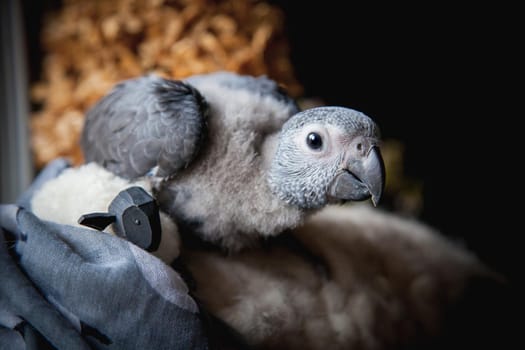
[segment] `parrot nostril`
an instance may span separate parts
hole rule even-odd
[[[360,151],[362,150],[362,143],[358,143],[356,146],[357,150]]]

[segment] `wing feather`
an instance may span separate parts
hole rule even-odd
[[[205,137],[206,127],[207,103],[200,93],[188,83],[149,75],[124,81],[116,85],[114,89],[95,104],[87,113],[81,140],[81,146],[86,162],[95,161],[120,176],[131,179],[145,175],[154,167],[158,167],[157,176],[171,176],[191,162],[198,152]]]

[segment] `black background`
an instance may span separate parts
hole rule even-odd
[[[522,264],[520,239],[524,232],[517,219],[520,207],[520,183],[518,177],[519,122],[523,113],[516,108],[518,91],[522,83],[518,77],[518,23],[513,17],[513,9],[487,5],[461,8],[442,4],[434,7],[366,6],[361,4],[327,0],[319,2],[296,2],[274,1],[285,13],[287,33],[292,49],[292,58],[297,77],[304,86],[306,96],[320,97],[328,104],[345,106],[360,110],[377,121],[384,137],[401,140],[406,146],[406,175],[423,181],[424,203],[420,218],[454,239],[462,242],[488,264],[507,275],[516,285],[520,279]]]
[[[437,228],[451,238],[462,242],[487,264],[507,277],[512,287],[521,287],[523,256],[520,241],[524,231],[519,219],[521,214],[520,150],[522,110],[518,106],[518,96],[523,98],[523,83],[518,52],[523,43],[516,9],[491,4],[460,7],[456,5],[413,6],[364,4],[330,0],[314,2],[273,0],[284,10],[287,36],[291,47],[291,56],[297,77],[305,89],[304,96],[318,97],[328,104],[346,106],[362,111],[377,121],[384,137],[402,141],[405,146],[405,171],[408,176],[421,180],[423,184],[424,204],[420,219]],[[38,39],[42,11],[58,6],[58,0],[33,3],[25,1],[24,5],[32,80],[37,78],[41,55]],[[501,326],[494,337],[510,335],[504,332],[513,321],[502,311],[487,329],[494,331],[495,323]],[[501,300],[494,300],[494,308],[500,308]]]

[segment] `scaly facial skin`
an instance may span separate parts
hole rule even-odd
[[[304,209],[320,208],[327,204],[345,201],[357,201],[371,198],[375,206],[379,202],[384,186],[384,167],[378,145],[379,141],[379,131],[377,125],[366,115],[351,109],[340,107],[319,107],[306,110],[293,116],[283,127],[269,173],[269,185],[273,192],[282,200],[291,205]]]

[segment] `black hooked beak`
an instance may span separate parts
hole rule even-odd
[[[373,205],[377,206],[381,198],[384,189],[385,177],[385,172],[384,163],[379,148],[375,145],[371,145],[366,153],[356,155],[352,153],[351,159],[347,161],[346,167],[339,173],[335,177],[329,187],[329,195],[334,198],[342,200],[361,201],[371,198]]]

